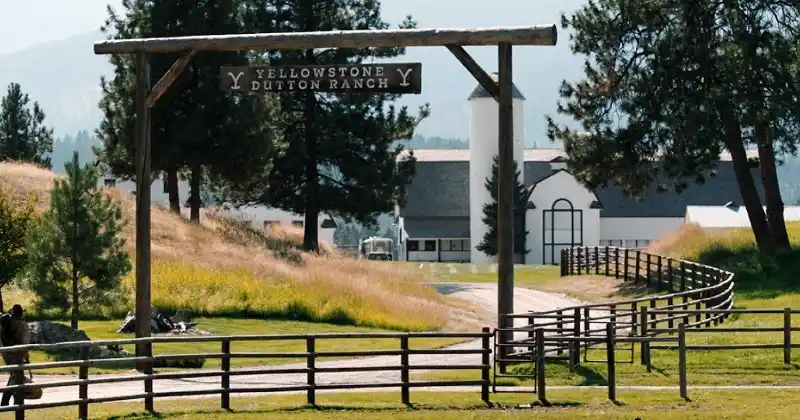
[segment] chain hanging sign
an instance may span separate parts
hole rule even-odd
[[[312,91],[327,92],[368,92],[402,94],[421,94],[421,63],[387,63],[381,64],[336,65],[313,65],[233,67],[221,67],[220,88],[224,91],[251,93]]]

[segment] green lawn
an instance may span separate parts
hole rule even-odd
[[[745,420],[767,416],[772,420],[795,419],[800,408],[800,391],[697,391],[691,393],[692,403],[679,400],[677,390],[663,391],[619,390],[617,405],[608,401],[604,390],[552,390],[547,393],[551,407],[525,407],[520,405],[532,402],[537,396],[530,394],[498,394],[491,397],[496,406],[491,409],[482,404],[476,392],[450,393],[411,392],[412,407],[405,407],[399,403],[399,393],[334,393],[317,395],[317,409],[305,406],[305,397],[301,395],[262,397],[233,397],[231,402],[232,412],[220,410],[218,399],[203,399],[156,401],[157,414],[152,415],[142,412],[142,403],[90,405],[89,409],[90,419],[138,419],[244,420],[249,419],[306,420],[327,419],[374,419],[378,420],[431,419],[457,420],[536,419],[560,420],[597,419],[631,420],[639,417],[644,420],[656,419],[679,420],[699,419],[706,420],[718,419]],[[30,418],[73,419],[77,413],[76,407],[32,411]],[[3,413],[0,419],[11,419],[13,414]]]
[[[198,327],[217,335],[252,335],[285,334],[376,332],[388,332],[384,330],[348,326],[291,321],[243,319],[209,318],[197,318]],[[333,339],[331,340],[317,340],[316,347],[318,351],[338,351],[399,349],[399,339]],[[305,352],[306,345],[304,340],[288,340],[284,341],[257,341],[235,342],[231,344],[231,352]],[[219,353],[222,347],[217,341],[206,343],[165,343],[153,345],[153,354]],[[79,325],[93,340],[132,338],[132,334],[119,334],[115,332],[119,325],[119,321],[84,321]],[[408,340],[412,348],[437,348],[464,340],[449,338],[433,338],[413,339]],[[306,359],[265,359],[245,358],[232,361],[232,368],[296,362]],[[131,364],[92,369],[92,373],[110,373],[133,369]],[[31,352],[31,363],[56,360],[56,357],[40,352]],[[40,370],[35,373],[77,373],[78,368],[60,368],[62,369]],[[220,359],[207,359],[202,369],[220,368]],[[131,344],[122,347],[132,353],[134,349]]]

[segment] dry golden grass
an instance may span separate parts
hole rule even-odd
[[[446,302],[432,288],[420,284],[419,277],[425,274],[410,266],[372,261],[357,261],[337,255],[329,244],[322,244],[324,252],[319,255],[301,253],[286,245],[302,239],[302,230],[287,228],[265,234],[226,218],[213,210],[203,212],[201,225],[195,225],[159,206],[154,206],[151,217],[152,235],[152,293],[154,306],[166,310],[184,308],[208,316],[270,316],[376,327],[418,330],[439,328],[447,322],[450,310]],[[32,194],[38,199],[37,209],[43,211],[49,205],[49,191],[54,185],[55,173],[25,164],[2,163],[0,167],[0,184],[13,198],[22,200]],[[129,250],[133,258],[135,228],[134,223],[135,201],[133,196],[112,188],[104,188],[105,192],[119,201],[125,215],[130,222],[124,232]],[[130,307],[130,302],[120,302],[119,307],[106,309],[106,315],[116,315]],[[125,278],[125,285],[131,292],[134,277],[133,272]],[[267,248],[272,244],[283,244],[284,254]],[[27,297],[22,293],[10,298],[25,301]]]

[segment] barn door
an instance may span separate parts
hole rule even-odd
[[[542,234],[543,246],[543,264],[556,265],[560,264],[560,258],[561,250],[569,248],[583,245],[583,214],[581,209],[575,209],[571,202],[566,199],[562,198],[555,201],[552,205],[550,209],[543,209],[543,230]]]

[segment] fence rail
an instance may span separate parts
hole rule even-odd
[[[494,334],[488,327],[479,332],[395,333],[363,333],[287,335],[202,336],[198,337],[155,337],[131,339],[71,342],[55,344],[41,344],[0,347],[0,354],[23,350],[50,350],[79,349],[79,360],[74,360],[11,365],[0,367],[0,373],[25,370],[38,371],[45,369],[72,367],[79,367],[78,378],[61,381],[0,387],[0,392],[12,392],[16,394],[14,406],[0,407],[0,412],[15,411],[15,419],[24,419],[26,411],[67,406],[78,406],[78,417],[84,419],[88,417],[89,404],[143,399],[146,410],[153,411],[153,399],[183,396],[220,395],[222,409],[230,409],[230,395],[236,393],[265,393],[305,391],[308,405],[316,405],[316,390],[401,388],[401,402],[410,404],[410,389],[423,387],[481,386],[481,399],[489,405],[491,340]],[[213,353],[174,354],[98,359],[89,359],[90,348],[99,345],[116,345],[146,343],[198,343],[219,342],[221,351]],[[316,375],[322,373],[371,372],[388,371],[400,372],[400,380],[395,382],[316,384]],[[319,351],[317,345],[319,341],[350,339],[398,339],[398,348],[381,350]],[[231,376],[258,375],[275,375],[279,374],[306,374],[306,383],[302,385],[247,387],[231,387]],[[221,369],[195,372],[175,372],[153,373],[153,363],[160,360],[191,359],[221,359]],[[231,343],[247,341],[271,342],[287,340],[303,341],[306,345],[306,352],[231,352]],[[153,392],[153,384],[156,380],[201,378],[219,377],[222,385],[208,389]],[[232,361],[244,358],[294,358],[307,361],[305,368],[243,369],[231,369]],[[62,387],[78,385],[78,394],[75,399],[31,404],[24,401],[24,390]],[[410,381],[410,372],[421,370],[474,370],[481,373],[479,380]],[[398,356],[398,363],[374,366],[317,367],[317,360],[327,358],[355,358],[367,356]],[[144,393],[108,397],[88,398],[89,385],[120,383],[125,382],[144,382]],[[480,339],[480,348],[413,349],[410,345],[411,339],[446,338]],[[482,362],[473,364],[442,363],[438,365],[410,363],[410,355],[479,355]],[[143,368],[141,374],[89,378],[89,367],[115,365],[136,363]]]

